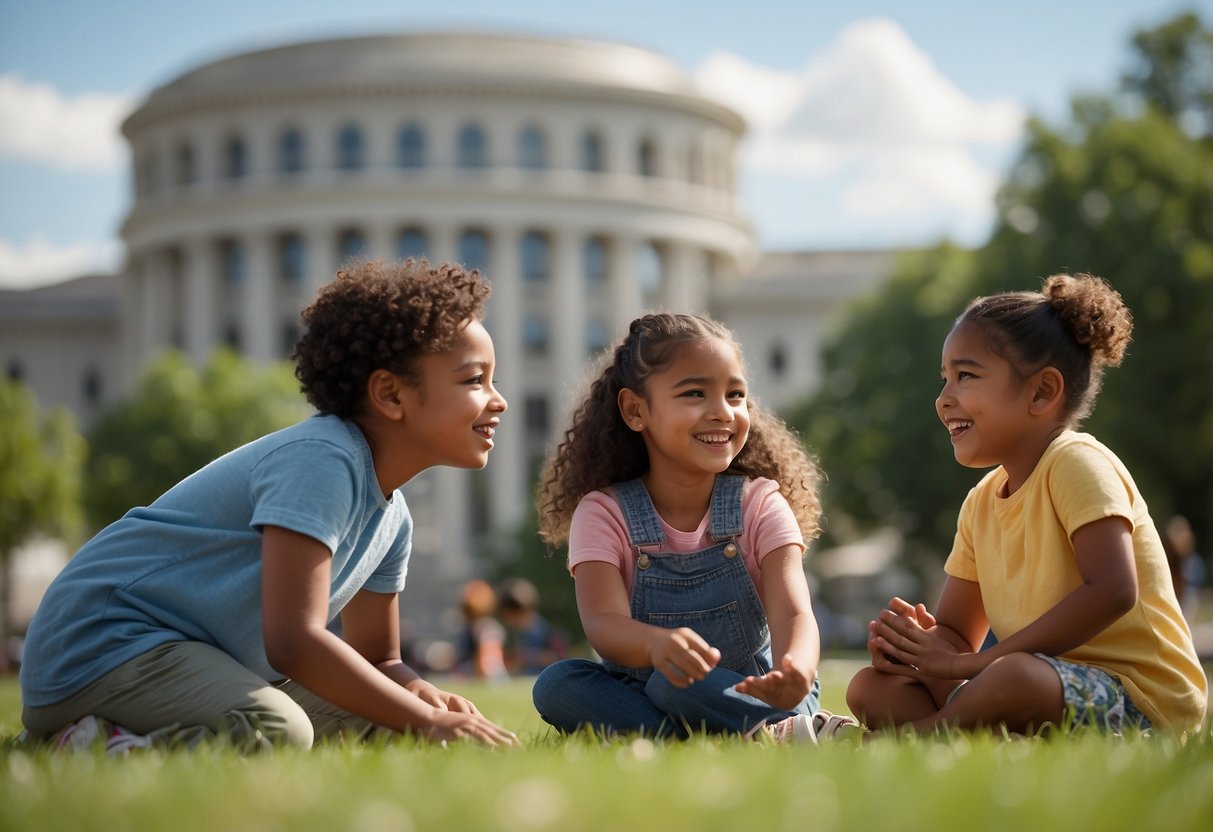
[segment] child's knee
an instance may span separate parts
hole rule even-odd
[[[306,750],[312,747],[315,736],[314,726],[306,711],[291,697],[284,692],[273,688],[269,688],[257,694],[255,706],[229,711],[225,716],[225,733],[235,746],[249,751],[272,748],[296,748]]]
[[[848,684],[845,697],[848,706],[853,713],[858,713],[865,709],[871,697],[873,688],[882,683],[881,672],[870,666],[861,668],[853,677]]]

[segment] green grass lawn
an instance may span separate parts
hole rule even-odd
[[[1011,830],[1033,832],[1213,830],[1213,738],[1207,735],[1182,746],[1169,737],[1117,740],[1095,736],[1007,741],[962,734],[939,738],[879,739],[863,745],[775,746],[736,739],[702,738],[683,743],[562,738],[546,728],[530,707],[528,680],[496,686],[463,683],[449,686],[469,695],[492,718],[520,733],[524,748],[502,752],[460,744],[445,750],[407,740],[384,746],[327,746],[311,751],[240,757],[217,747],[190,752],[146,752],[115,760],[97,755],[19,751],[7,741],[19,730],[19,699],[14,678],[0,679],[0,830],[251,830],[358,830],[662,830],[762,832],[781,830]],[[824,664],[825,706],[843,711],[841,696],[855,663],[832,659]]]

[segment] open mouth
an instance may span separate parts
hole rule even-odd
[[[951,438],[955,440],[964,434],[973,426],[973,420],[956,420],[949,420],[946,424],[947,429]]]
[[[492,440],[495,434],[495,427],[491,425],[477,425],[472,429],[486,439]]]
[[[732,438],[732,434],[725,432],[702,433],[694,436],[696,440],[705,444],[716,447],[720,447],[728,445]]]

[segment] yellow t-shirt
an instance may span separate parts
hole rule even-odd
[[[1134,608],[1088,642],[1058,657],[1063,660],[1095,666],[1119,678],[1135,705],[1156,725],[1184,734],[1197,730],[1207,710],[1207,681],[1196,655],[1190,632],[1176,598],[1160,537],[1130,474],[1115,454],[1089,435],[1066,430],[1051,443],[1022,487],[1006,499],[996,495],[1007,478],[1001,467],[990,472],[970,492],[961,508],[955,541],[944,570],[953,577],[978,582],[991,629],[1000,640],[1032,623],[1082,583],[1071,541],[1074,531],[1087,524],[1111,516],[1124,517],[1131,523],[1139,596]]]

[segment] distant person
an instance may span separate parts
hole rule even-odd
[[[1204,562],[1197,550],[1195,535],[1189,520],[1182,515],[1175,515],[1168,520],[1163,530],[1163,541],[1175,590],[1185,615],[1190,623],[1195,621],[1199,599],[1199,590],[1204,585],[1205,571]]]
[[[473,270],[412,260],[396,264],[365,262],[341,270],[303,313],[304,333],[295,348],[296,375],[318,414],[224,455],[173,487],[148,507],[134,508],[87,543],[50,586],[29,628],[21,677],[24,724],[31,738],[75,746],[105,740],[109,751],[150,744],[191,745],[217,736],[244,750],[280,745],[309,748],[316,736],[373,734],[378,727],[435,741],[469,738],[494,746],[516,744],[515,736],[482,716],[470,701],[429,684],[400,659],[398,599],[408,566],[414,525],[399,487],[432,465],[479,469],[486,464],[506,401],[493,387],[494,347],[481,319],[490,286]],[[338,614],[344,639],[327,627]]]
[[[751,734],[768,726],[777,739],[817,739],[856,721],[822,712],[818,700],[820,643],[802,562],[805,536],[816,536],[821,507],[815,490],[821,474],[784,423],[749,400],[741,352],[732,334],[716,321],[693,315],[655,314],[635,319],[574,414],[572,426],[545,468],[539,493],[540,533],[551,544],[567,539],[579,612],[588,640],[603,660],[567,659],[549,666],[536,680],[532,698],[541,717],[564,733],[586,726],[608,734],[634,732],[655,736],[684,736],[690,731]]]
[[[567,653],[567,638],[539,612],[539,593],[533,583],[523,578],[511,578],[502,583],[498,593],[498,614],[507,631],[506,666],[512,674],[535,675],[554,662],[565,657]]]
[[[457,650],[458,654],[457,671],[482,679],[500,681],[508,678],[504,652],[506,636],[505,628],[495,616],[497,604],[495,592],[489,583],[481,579],[475,579],[466,583],[463,589],[460,608],[464,619],[464,627]]]
[[[1105,367],[1119,365],[1131,337],[1132,319],[1119,294],[1098,277],[1058,275],[1046,279],[1041,292],[1012,292],[972,300],[943,343],[937,414],[949,433],[956,461],[969,468],[993,468],[970,492],[961,509],[955,541],[945,567],[948,576],[934,614],[895,598],[870,626],[871,667],[859,671],[848,688],[848,705],[868,726],[931,730],[948,726],[1031,732],[1046,726],[1090,726],[1113,733],[1154,728],[1188,736],[1199,729],[1207,709],[1207,683],[1169,578],[1162,542],[1130,474],[1113,452],[1077,427],[1092,410]],[[984,651],[977,650],[991,627],[999,641]]]

